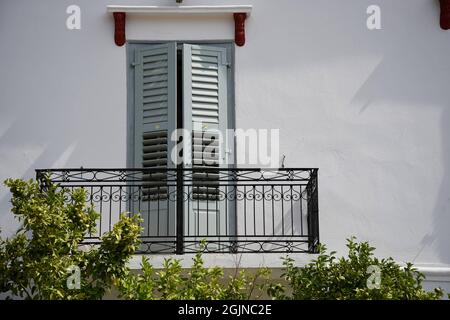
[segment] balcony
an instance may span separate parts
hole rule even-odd
[[[202,248],[205,253],[317,253],[319,241],[318,200],[318,169],[226,169],[210,168],[188,169],[82,169],[36,169],[36,177],[44,189],[47,179],[57,184],[62,188],[84,188],[86,192],[86,202],[92,205],[100,214],[95,234],[87,234],[84,243],[88,245],[98,244],[103,233],[110,230],[118,220],[121,213],[141,214],[143,231],[140,237],[141,244],[138,253],[153,254],[173,254],[194,253]],[[205,248],[201,247],[201,242],[205,242]]]

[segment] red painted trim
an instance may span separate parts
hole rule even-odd
[[[245,43],[245,21],[247,17],[247,13],[234,13],[235,29],[235,42],[237,46],[243,46]]]
[[[113,15],[115,24],[115,28],[114,39],[117,46],[123,46],[126,41],[125,27],[126,17],[126,12],[114,12]],[[245,21],[247,17],[247,13],[234,13],[235,27],[235,42],[237,46],[243,46],[245,43]],[[450,0],[440,0],[443,1],[450,1]]]
[[[125,12],[115,12],[113,13],[115,24],[115,28],[114,39],[117,46],[122,46],[125,44],[126,40],[125,30],[126,14]]]
[[[441,10],[440,19],[440,25],[442,29],[446,30],[450,29],[450,0],[440,0],[440,6]]]

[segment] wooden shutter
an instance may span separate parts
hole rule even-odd
[[[227,77],[229,62],[228,64],[227,52],[225,48],[206,45],[189,45],[185,44],[183,49],[184,59],[184,82],[183,87],[184,91],[184,127],[192,132],[193,137],[192,144],[192,159],[185,159],[185,165],[189,167],[199,168],[200,167],[219,167],[219,159],[226,161],[224,150],[220,148],[217,132],[220,132],[225,135],[228,120],[227,89],[228,81]],[[204,153],[206,145],[218,151],[210,158],[210,152]],[[213,163],[208,164],[205,160]]]
[[[226,167],[228,155],[225,151],[225,145],[219,141],[219,131],[225,137],[228,121],[228,72],[229,64],[226,48],[212,45],[197,45],[183,44],[183,120],[184,128],[192,132],[192,155],[190,159],[184,159],[185,167],[194,169],[193,174],[192,188],[189,192],[190,196],[194,201],[187,212],[186,220],[190,221],[187,232],[191,234],[204,235],[224,234],[225,222],[225,201],[220,199],[221,188],[219,183],[220,171],[213,168]]]
[[[135,71],[135,167],[140,168],[174,168],[174,164],[170,160],[170,151],[175,144],[170,140],[170,136],[176,128],[176,49],[175,43],[160,45],[150,45],[135,51]],[[161,180],[166,180],[166,174],[161,173],[150,175],[144,175],[144,196],[147,200],[153,197],[162,198],[167,195],[167,188],[161,186]]]

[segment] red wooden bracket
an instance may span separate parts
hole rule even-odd
[[[247,17],[247,13],[234,13],[235,29],[235,42],[237,46],[243,46],[245,43],[245,21]]]
[[[114,39],[117,46],[122,46],[125,44],[126,40],[125,30],[126,14],[125,12],[115,12],[113,13],[115,24],[115,28]]]
[[[125,26],[126,20],[126,12],[114,12],[113,15],[115,24],[115,28],[114,39],[117,46],[122,46],[125,44],[126,40]],[[247,17],[247,13],[234,13],[235,29],[235,42],[237,46],[243,46],[245,43],[245,21]],[[449,2],[450,0],[444,0]]]
[[[446,30],[450,29],[450,0],[440,0],[440,6],[441,10],[440,17],[440,25],[442,29]]]

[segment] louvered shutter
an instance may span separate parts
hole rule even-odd
[[[183,49],[183,93],[184,97],[183,104],[183,116],[184,128],[192,131],[192,158],[184,159],[185,167],[194,169],[192,189],[188,191],[193,202],[187,213],[185,219],[190,219],[190,227],[186,230],[189,234],[204,235],[218,235],[224,233],[227,212],[224,212],[225,200],[219,196],[225,192],[219,185],[219,172],[213,169],[227,166],[230,154],[226,151],[224,143],[220,143],[218,133],[222,132],[222,138],[225,137],[228,121],[228,69],[229,63],[226,48],[207,45],[194,45],[184,44]]]
[[[195,168],[204,167],[218,167],[221,159],[223,167],[228,163],[224,148],[219,148],[217,131],[225,135],[228,121],[228,95],[227,91],[228,79],[228,67],[229,65],[226,48],[203,45],[189,45],[185,44],[183,48],[184,60],[184,82],[183,87],[184,91],[184,128],[192,131],[193,137],[192,143],[193,145],[192,159],[185,159],[185,165],[189,167],[191,166]],[[213,149],[218,151],[214,155],[210,155],[210,152],[204,153],[206,145]]]
[[[169,151],[174,146],[170,140],[170,135],[176,128],[176,89],[175,85],[176,77],[176,48],[175,44],[167,44],[163,45],[156,45],[146,49],[136,50],[135,58],[135,165],[139,168],[171,168],[175,165],[168,159]]]
[[[170,140],[171,133],[176,129],[176,48],[175,43],[160,45],[150,45],[136,49],[134,65],[135,71],[135,168],[174,168],[175,166],[170,159],[170,152],[176,143]],[[167,173],[162,172],[150,174],[144,174],[140,198],[139,208],[144,219],[145,230],[143,235],[153,236],[170,235],[174,232],[175,218],[173,210],[174,204],[168,201],[168,196],[172,191],[167,185]]]

